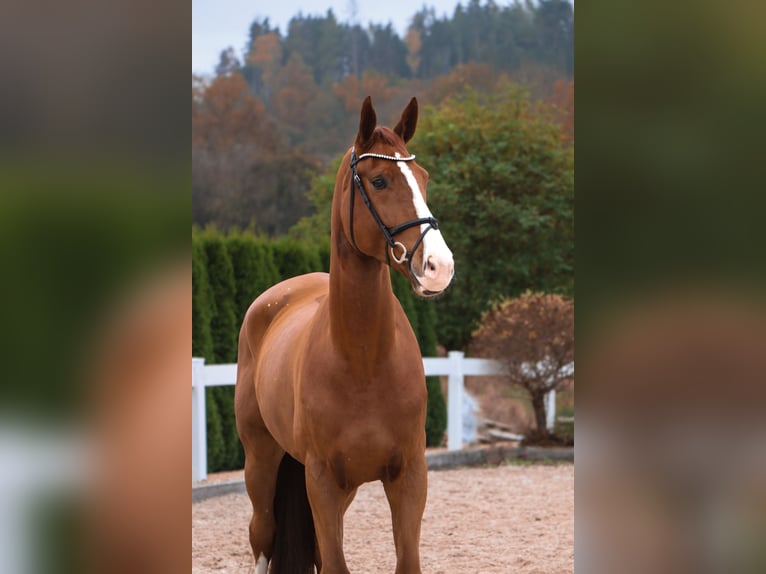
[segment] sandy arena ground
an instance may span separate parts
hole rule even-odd
[[[488,468],[468,468],[429,472],[429,494],[422,525],[421,546],[421,561],[423,572],[429,574],[464,572],[475,574],[564,574],[573,572],[574,548],[574,465],[567,463],[555,465],[506,465]],[[251,510],[246,494],[231,494],[192,504],[192,574],[212,573],[245,574],[254,572],[254,564],[247,539],[247,527]],[[395,557],[388,506],[381,483],[371,483],[361,486],[345,517],[345,553],[350,572],[365,574],[390,573],[395,570]]]

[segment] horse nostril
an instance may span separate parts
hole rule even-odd
[[[427,276],[431,276],[436,274],[437,270],[437,265],[435,261],[432,257],[428,257],[423,267],[423,275]]]

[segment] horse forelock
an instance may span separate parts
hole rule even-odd
[[[383,126],[377,126],[374,130],[372,136],[362,149],[357,150],[358,154],[370,152],[377,144],[381,144],[389,146],[398,151],[405,150],[405,145],[402,139],[390,128]],[[378,153],[389,153],[383,150]]]
[[[396,145],[403,145],[403,140],[394,131],[387,127],[383,126],[377,126],[374,132],[375,135],[384,143],[395,146]]]

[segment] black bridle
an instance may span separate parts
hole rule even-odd
[[[351,242],[356,249],[360,251],[355,241],[353,217],[354,210],[355,186],[359,191],[364,202],[384,236],[390,250],[386,252],[387,263],[390,265],[389,251],[392,258],[399,264],[407,261],[410,274],[414,277],[412,266],[412,256],[422,243],[427,232],[432,229],[438,230],[438,221],[432,217],[428,217],[412,220],[390,228],[385,225],[372,204],[370,199],[357,172],[356,165],[365,158],[374,158],[397,162],[403,161],[405,162],[415,160],[414,154],[408,157],[397,157],[373,153],[363,153],[358,158],[352,148],[350,166],[352,175],[351,179],[350,200],[350,213],[349,222],[351,238]],[[425,224],[428,226],[421,232],[410,253],[402,243],[394,240],[395,235],[412,227]],[[401,249],[401,254],[397,257],[396,248]]]

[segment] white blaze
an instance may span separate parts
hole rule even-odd
[[[452,262],[453,256],[444,239],[440,230],[432,229],[425,234],[423,241],[423,259],[424,265],[430,256],[439,264],[448,264]],[[401,161],[397,161],[396,163],[403,174],[411,190],[413,199],[413,204],[418,218],[429,218],[433,217],[425,201],[421,192],[417,181],[407,162]],[[420,224],[421,234],[425,230],[428,224]],[[395,157],[401,157],[397,151]]]

